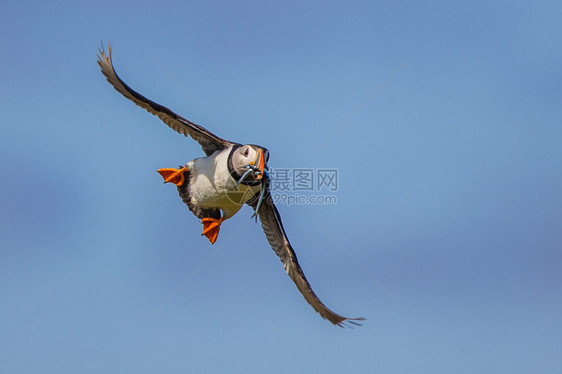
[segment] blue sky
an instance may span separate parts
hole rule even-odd
[[[562,320],[562,104],[561,2],[261,2],[101,2],[10,2],[0,14],[2,135],[0,139],[0,245],[0,367],[2,372],[53,373],[145,372],[250,373],[379,372],[390,373],[559,372]],[[179,165],[203,154],[196,143],[177,134],[115,92],[103,78],[95,61],[101,43],[113,42],[115,69],[134,89],[227,139],[267,146],[272,168],[336,168],[340,174],[336,205],[280,205],[286,229],[313,288],[327,305],[340,314],[368,318],[364,326],[352,330],[335,328],[319,317],[298,293],[246,208],[224,224],[214,247],[200,236],[201,226],[180,201],[173,187],[163,185],[156,169]]]

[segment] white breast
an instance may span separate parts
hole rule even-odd
[[[243,206],[245,202],[259,190],[259,186],[250,187],[241,184],[235,187],[236,181],[233,179],[228,170],[228,155],[230,154],[231,148],[221,151],[217,151],[210,156],[196,159],[187,164],[187,166],[191,173],[191,178],[190,189],[193,202],[205,208],[220,208],[223,212],[225,218],[230,218]]]

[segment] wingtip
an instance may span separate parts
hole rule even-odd
[[[101,45],[98,51],[101,55],[105,55],[105,52],[104,43],[105,42],[101,41]],[[111,42],[109,42],[108,41],[107,46],[108,56],[109,54],[110,56],[111,52],[112,47]]]
[[[111,53],[112,47],[111,43],[109,42],[108,41],[107,48],[107,54],[106,51],[105,52],[103,41],[101,42],[101,46],[98,50],[97,59],[98,66],[99,65],[102,69],[103,72],[104,65],[108,65],[108,64],[112,67]]]
[[[337,323],[335,323],[335,325],[341,328],[345,328],[345,327],[349,328],[360,327],[364,324],[358,322],[361,322],[366,320],[366,319],[362,317],[358,318],[346,318],[341,321]]]

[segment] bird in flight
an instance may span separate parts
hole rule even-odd
[[[269,178],[268,169],[269,151],[264,147],[252,144],[243,145],[220,138],[203,127],[182,117],[165,107],[148,99],[132,89],[120,79],[113,66],[111,55],[111,45],[108,45],[107,53],[100,48],[97,62],[108,82],[125,97],[159,118],[167,125],[178,133],[191,137],[201,145],[206,157],[196,158],[177,169],[173,168],[165,168],[157,170],[166,183],[172,183],[176,185],[180,196],[189,209],[203,224],[203,234],[213,244],[217,239],[222,222],[234,216],[245,203],[254,209],[254,217],[259,217],[265,235],[272,248],[282,262],[287,273],[306,300],[321,317],[342,328],[346,322],[357,326],[364,318],[346,318],[334,312],[324,305],[311,288],[299,263],[283,227],[280,215],[272,200],[269,189]]]

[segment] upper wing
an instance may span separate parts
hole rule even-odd
[[[357,325],[359,324],[353,321],[360,321],[364,318],[346,318],[332,311],[321,302],[312,289],[304,274],[304,273],[298,262],[296,255],[288,239],[283,227],[280,215],[272,200],[270,193],[268,191],[260,208],[259,212],[259,216],[262,227],[269,243],[282,262],[286,271],[308,303],[325,319],[336,325],[343,327],[343,322],[348,322]],[[248,203],[256,210],[257,200],[255,199]]]
[[[190,136],[199,143],[206,154],[208,156],[218,150],[222,150],[234,144],[213,134],[203,127],[192,122],[178,115],[169,109],[150,100],[133,90],[120,79],[113,66],[111,58],[111,47],[109,44],[107,56],[103,49],[99,49],[98,62],[102,72],[115,89],[124,96],[160,119],[172,129],[186,136]]]

